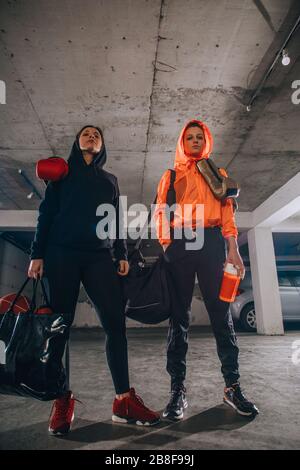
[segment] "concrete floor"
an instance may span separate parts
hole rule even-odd
[[[223,385],[214,340],[209,330],[195,327],[190,333],[187,383],[189,407],[182,422],[178,423],[161,422],[158,426],[150,428],[130,425],[117,425],[110,422],[113,389],[104,354],[104,339],[101,330],[73,331],[71,347],[72,373],[72,389],[83,404],[77,403],[73,432],[64,439],[47,436],[47,423],[51,404],[28,399],[0,396],[0,449],[165,449],[300,449],[300,407],[299,403],[300,381],[300,365],[293,364],[291,357],[293,353],[292,343],[299,338],[299,331],[291,329],[283,337],[266,337],[250,334],[238,333],[240,350],[240,367],[242,375],[242,385],[248,397],[254,399],[261,411],[260,415],[252,421],[240,417],[231,409],[222,404],[222,391]],[[148,406],[161,411],[168,400],[169,386],[168,376],[165,370],[165,329],[128,330],[131,382]]]

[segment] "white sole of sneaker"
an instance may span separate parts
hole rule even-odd
[[[169,419],[173,421],[177,421],[183,419],[184,413],[182,412],[181,414],[177,416],[169,417],[168,414],[164,414],[163,412],[163,417],[167,419]]]
[[[168,413],[163,412],[163,417],[167,419],[169,419],[174,421],[175,419],[175,421],[183,419],[184,415],[184,413],[183,411],[180,415],[169,418],[168,415]],[[186,401],[183,406],[184,410],[188,408],[188,404]]]
[[[160,422],[159,418],[157,421],[150,423],[152,422],[142,422],[138,420],[122,418],[116,415],[112,415],[112,421],[116,423],[123,424],[135,424],[139,426],[153,426],[159,423]]]
[[[249,417],[254,416],[254,413],[249,413],[240,411],[233,403],[225,398],[224,397],[223,402],[226,404],[230,406],[234,409],[235,409],[237,413],[243,416],[245,416]]]

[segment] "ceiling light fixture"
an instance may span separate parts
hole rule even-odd
[[[27,184],[31,187],[32,191],[31,193],[27,195],[27,198],[30,199],[35,195],[39,198],[38,199],[42,200],[43,198],[39,191],[38,190],[25,173],[24,170],[20,169],[18,169],[18,173],[23,177]]]
[[[290,64],[290,58],[286,49],[283,49],[282,54],[282,59],[281,61],[284,66],[286,66]]]
[[[300,16],[299,14],[294,25],[289,32],[285,40],[280,48],[276,54],[274,59],[262,78],[257,87],[246,106],[246,110],[249,112],[251,109],[254,101],[261,91],[264,85],[274,68],[277,62],[281,56],[283,65],[288,65],[290,62],[290,58],[287,54],[286,47],[295,32],[300,25]]]

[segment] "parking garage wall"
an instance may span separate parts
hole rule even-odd
[[[0,238],[0,296],[17,291],[27,277],[27,271],[29,263],[29,256],[13,245]],[[83,287],[81,286],[80,292],[75,314],[74,327],[86,328],[99,326],[99,321],[95,310],[88,300]],[[209,319],[205,307],[202,301],[195,297],[193,299],[191,313],[191,324],[196,325],[209,325]],[[143,325],[132,320],[127,319],[127,327],[148,327],[147,325]],[[24,293],[30,297],[30,285]],[[168,326],[167,321],[157,326]]]

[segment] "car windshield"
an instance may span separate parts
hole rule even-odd
[[[288,275],[286,272],[280,272],[282,271],[278,272],[277,271],[278,276],[278,280],[279,286],[291,287],[292,285],[292,284]]]
[[[279,286],[288,287],[300,287],[300,271],[288,271],[278,270],[277,273]],[[252,288],[252,283],[251,272],[247,270],[244,279],[241,281],[240,286],[242,288]]]
[[[289,276],[293,285],[297,287],[300,287],[300,272],[298,271],[294,271],[296,272],[289,272]]]

